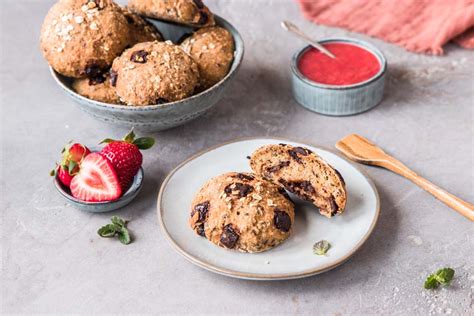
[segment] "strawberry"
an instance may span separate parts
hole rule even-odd
[[[80,165],[83,159],[89,154],[90,154],[90,150],[85,146],[79,143],[75,143],[71,145],[67,144],[61,151],[62,155],[62,160],[59,166],[55,170],[51,171],[50,175],[54,176],[57,174],[59,179],[63,185],[69,187],[72,177],[79,172]]]
[[[152,147],[155,139],[148,137],[135,138],[135,135],[132,129],[122,140],[118,141],[119,140],[106,139],[100,143],[108,143],[101,151],[100,154],[109,160],[117,173],[122,190],[124,193],[128,189],[132,182],[134,177],[137,173],[142,165],[143,159],[140,149],[147,149]]]
[[[71,193],[76,198],[84,201],[93,202],[111,201],[117,199],[121,196],[122,192],[117,175],[111,163],[101,155],[98,153],[91,153],[82,160],[81,166],[79,172],[72,179],[70,187]]]
[[[73,177],[73,175],[71,175],[66,167],[62,166],[57,166],[56,172],[61,183],[67,187],[69,187],[72,179]]]
[[[66,152],[67,155],[70,160],[75,162],[79,164],[82,159],[86,156],[91,153],[89,149],[85,146],[81,144],[77,143],[74,143],[74,144],[70,146]]]

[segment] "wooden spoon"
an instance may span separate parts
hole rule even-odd
[[[390,170],[410,180],[433,195],[438,199],[447,205],[474,222],[474,205],[471,204],[451,194],[418,175],[396,159],[387,154],[380,148],[365,138],[356,134],[350,134],[336,143],[336,148],[348,157],[353,160],[360,163],[382,167]]]

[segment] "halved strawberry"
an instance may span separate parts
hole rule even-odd
[[[123,192],[125,192],[130,186],[134,177],[137,173],[142,165],[143,157],[140,151],[142,149],[147,149],[152,147],[154,143],[154,139],[150,137],[145,137],[135,138],[135,135],[132,129],[122,140],[118,141],[119,140],[106,139],[100,143],[108,143],[101,151],[100,154],[105,157],[110,161],[116,172]]]
[[[111,201],[121,197],[122,192],[117,175],[111,163],[105,158],[98,153],[91,153],[84,158],[81,164],[81,167],[78,174],[74,176],[71,182],[70,189],[73,196],[81,200],[91,202]]]

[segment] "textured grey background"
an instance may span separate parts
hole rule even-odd
[[[260,282],[236,280],[207,272],[187,262],[168,245],[157,224],[155,201],[160,184],[167,173],[179,162],[200,150],[238,137],[264,135],[283,136],[331,147],[347,133],[359,133],[373,140],[421,174],[461,197],[473,202],[473,152],[474,52],[448,45],[445,57],[432,57],[413,54],[393,45],[338,29],[315,26],[303,20],[294,1],[232,0],[208,1],[211,9],[226,18],[240,30],[245,41],[246,53],[242,67],[228,94],[209,113],[185,126],[156,134],[157,146],[145,154],[146,185],[135,202],[116,214],[131,219],[129,227],[137,239],[126,247],[115,241],[100,239],[95,232],[112,214],[93,215],[70,208],[55,192],[48,174],[63,144],[72,139],[92,145],[106,136],[120,137],[125,130],[103,125],[82,113],[55,85],[38,50],[39,27],[52,1],[1,0],[1,170],[1,250],[2,254],[1,293],[2,312],[81,313],[221,313],[326,314],[333,315],[382,313],[405,315],[437,313],[473,314],[474,261],[473,224],[403,178],[381,169],[364,167],[377,185],[381,199],[381,217],[373,234],[359,252],[345,264],[327,273],[306,279],[282,282]],[[282,19],[294,20],[317,38],[328,36],[351,36],[368,40],[385,52],[390,66],[385,99],[376,109],[358,116],[338,118],[321,116],[305,110],[292,101],[289,78],[289,59],[302,43],[282,31],[279,24]],[[456,268],[456,278],[450,288],[431,292],[421,289],[425,276],[443,265]]]

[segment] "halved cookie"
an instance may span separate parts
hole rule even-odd
[[[274,144],[261,147],[253,153],[250,162],[252,170],[257,174],[267,179],[280,184],[288,190],[303,199],[312,202],[319,210],[322,215],[329,217],[342,213],[346,205],[347,195],[344,181],[340,173],[321,158],[307,148],[293,146],[285,144]]]

